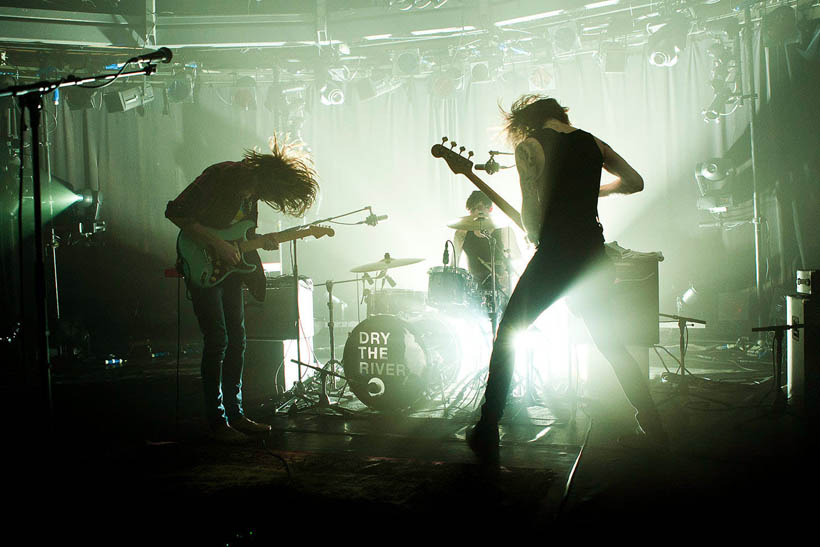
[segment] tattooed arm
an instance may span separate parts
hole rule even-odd
[[[516,147],[515,153],[516,165],[519,175],[522,197],[522,221],[527,232],[528,238],[532,243],[538,243],[542,222],[542,216],[549,197],[549,188],[545,188],[540,182],[545,168],[545,154],[539,142],[533,138],[527,138]]]
[[[595,138],[596,143],[601,151],[603,158],[603,168],[617,177],[614,181],[600,186],[599,197],[603,197],[614,194],[629,194],[642,191],[644,187],[644,182],[640,174],[619,155],[607,144],[599,139]]]

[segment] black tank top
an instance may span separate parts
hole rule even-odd
[[[545,156],[545,173],[539,184],[549,184],[551,188],[548,203],[545,207],[540,238],[541,243],[548,241],[561,245],[567,244],[585,246],[595,246],[603,243],[603,230],[597,218],[597,205],[603,157],[593,136],[582,130],[564,133],[547,128],[543,128],[530,135],[541,143]]]

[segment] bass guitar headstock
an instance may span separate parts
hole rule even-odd
[[[467,175],[472,172],[473,164],[471,159],[474,154],[474,151],[469,151],[466,157],[463,154],[466,149],[464,146],[460,146],[457,153],[455,147],[459,145],[454,141],[450,141],[449,148],[444,144],[448,142],[448,137],[442,137],[442,143],[434,145],[431,150],[431,154],[435,157],[444,159],[454,174],[462,174]]]

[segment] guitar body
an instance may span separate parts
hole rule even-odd
[[[197,242],[183,231],[179,234],[177,244],[178,254],[182,261],[183,273],[188,283],[199,288],[209,288],[217,285],[232,273],[248,274],[256,271],[260,262],[255,249],[265,248],[270,239],[282,243],[310,236],[317,238],[327,236],[334,237],[334,229],[324,226],[311,225],[303,229],[297,229],[257,236],[253,240],[248,239],[248,233],[256,226],[251,220],[244,220],[222,230],[214,230],[217,236],[235,246],[240,252],[241,262],[236,265],[225,264],[216,258],[210,247]],[[259,290],[264,294],[264,282]],[[248,285],[252,292],[255,287]]]
[[[255,271],[257,266],[248,262],[248,255],[252,253],[241,253],[241,262],[235,266],[226,265],[215,257],[210,248],[190,238],[185,232],[181,231],[178,237],[177,246],[179,255],[182,260],[184,277],[194,286],[200,288],[210,288],[217,285],[233,272],[247,274]],[[247,233],[255,227],[254,221],[247,220],[236,223],[228,228],[215,231],[219,237],[238,246],[239,244],[248,240]]]

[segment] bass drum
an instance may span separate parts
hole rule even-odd
[[[361,402],[373,409],[385,411],[401,411],[416,407],[431,394],[439,392],[456,378],[461,361],[461,350],[455,335],[445,322],[433,316],[401,317],[390,315],[377,315],[365,319],[352,330],[345,344],[343,359],[344,372],[351,390]]]

